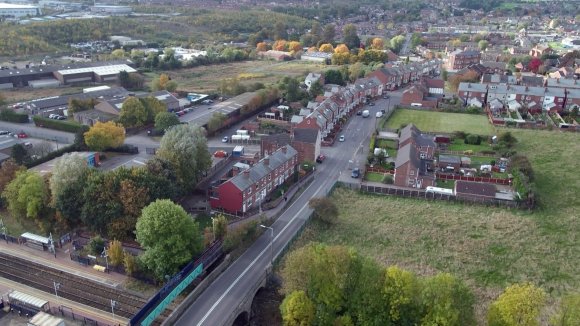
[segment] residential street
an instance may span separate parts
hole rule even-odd
[[[376,120],[375,113],[389,105],[390,109],[400,101],[401,91],[389,93],[391,101],[383,99],[377,100],[375,106],[365,106],[371,113],[370,117],[353,116],[343,132],[345,138],[345,142],[336,142],[333,147],[323,147],[322,152],[328,157],[323,163],[318,165],[314,180],[276,221],[272,226],[274,230],[273,250],[275,258],[279,256],[287,243],[292,239],[308,218],[312,212],[308,205],[308,201],[314,197],[326,196],[338,178],[350,178],[349,161],[360,168],[364,168],[364,161],[368,152],[368,140],[375,127]],[[255,243],[209,286],[193,304],[189,307],[175,325],[223,325],[234,307],[238,306],[245,295],[255,284],[256,280],[270,264],[270,231],[263,234]]]

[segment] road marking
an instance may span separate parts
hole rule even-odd
[[[259,254],[250,264],[234,281],[218,299],[206,313],[197,325],[199,326],[202,325],[209,316],[215,309],[220,303],[223,299],[232,289],[245,275],[266,252],[270,250],[267,245]],[[273,241],[275,241],[288,227],[301,213],[307,206],[303,206],[295,215],[278,234]],[[315,194],[319,192],[323,187],[324,182],[315,192]],[[314,184],[310,184],[302,194],[306,193],[306,191]],[[296,201],[286,210],[288,210],[298,202]]]

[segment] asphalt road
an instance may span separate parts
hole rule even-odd
[[[343,132],[345,138],[345,142],[336,142],[334,146],[322,148],[322,153],[328,157],[323,163],[318,165],[314,180],[301,194],[295,201],[276,221],[272,226],[273,230],[273,256],[278,258],[285,246],[299,230],[313,211],[307,205],[310,198],[326,196],[337,179],[344,173],[348,173],[355,166],[362,167],[368,151],[368,140],[375,127],[376,120],[375,113],[382,109],[390,109],[400,101],[401,91],[390,93],[390,100],[382,99],[375,101],[376,105],[364,107],[371,112],[370,118],[353,115]],[[271,261],[270,240],[270,230],[266,230],[262,236],[203,292],[200,296],[184,313],[175,324],[184,326],[197,325],[205,325],[210,326],[223,325],[234,307],[238,306],[249,290],[256,284],[256,280],[268,267]]]
[[[2,121],[0,121],[0,130],[4,130],[15,133],[18,133],[23,131],[30,137],[48,140],[51,141],[55,141],[62,144],[73,144],[75,135],[71,133],[55,130],[44,128],[37,127],[32,123],[19,124]]]

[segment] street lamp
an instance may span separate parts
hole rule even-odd
[[[57,302],[58,300],[58,289],[59,289],[61,284],[55,281],[53,281],[54,291],[55,291],[55,295],[57,298]]]
[[[115,314],[114,309],[115,308],[117,303],[116,301],[111,299],[110,301],[111,303],[111,309],[113,317],[114,318],[115,318]]]
[[[271,227],[266,226],[261,224],[260,227],[267,229],[268,229],[272,232],[270,232],[271,236],[270,246],[271,258],[271,263],[273,266],[273,249],[274,233],[274,229]]]

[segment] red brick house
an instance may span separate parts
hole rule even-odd
[[[281,133],[279,134],[269,135],[261,138],[261,142],[260,147],[261,151],[260,154],[262,158],[276,151],[281,147],[287,145],[291,144],[291,135],[287,133]]]
[[[553,51],[549,46],[541,45],[536,45],[535,47],[530,50],[529,55],[533,57],[539,58],[543,56],[545,54],[551,54],[554,52]]]
[[[294,132],[291,144],[294,149],[298,152],[298,160],[300,164],[306,161],[315,162],[316,158],[320,153],[321,143],[321,139],[319,130],[313,129],[294,129],[293,132]]]
[[[420,82],[414,85],[410,88],[404,91],[401,100],[401,105],[411,106],[414,104],[421,104],[421,107],[428,108],[436,108],[444,93],[444,81],[437,79],[423,78]]]
[[[459,70],[464,68],[470,65],[480,63],[481,57],[481,52],[477,50],[467,50],[463,51],[461,50],[457,50],[450,53],[449,56],[447,66],[448,70]]]
[[[245,213],[257,207],[276,189],[297,171],[298,159],[298,152],[290,146],[286,145],[270,155],[264,158],[248,169],[243,171],[217,186],[211,189],[209,202],[212,208],[217,209],[222,209],[227,212],[235,214],[238,213]]]
[[[410,124],[402,129],[399,139],[399,148],[395,162],[395,170],[394,183],[396,186],[416,188],[424,188],[435,185],[435,177],[432,172],[433,166],[433,158],[436,146],[431,135],[423,135],[420,130],[412,124]]]

